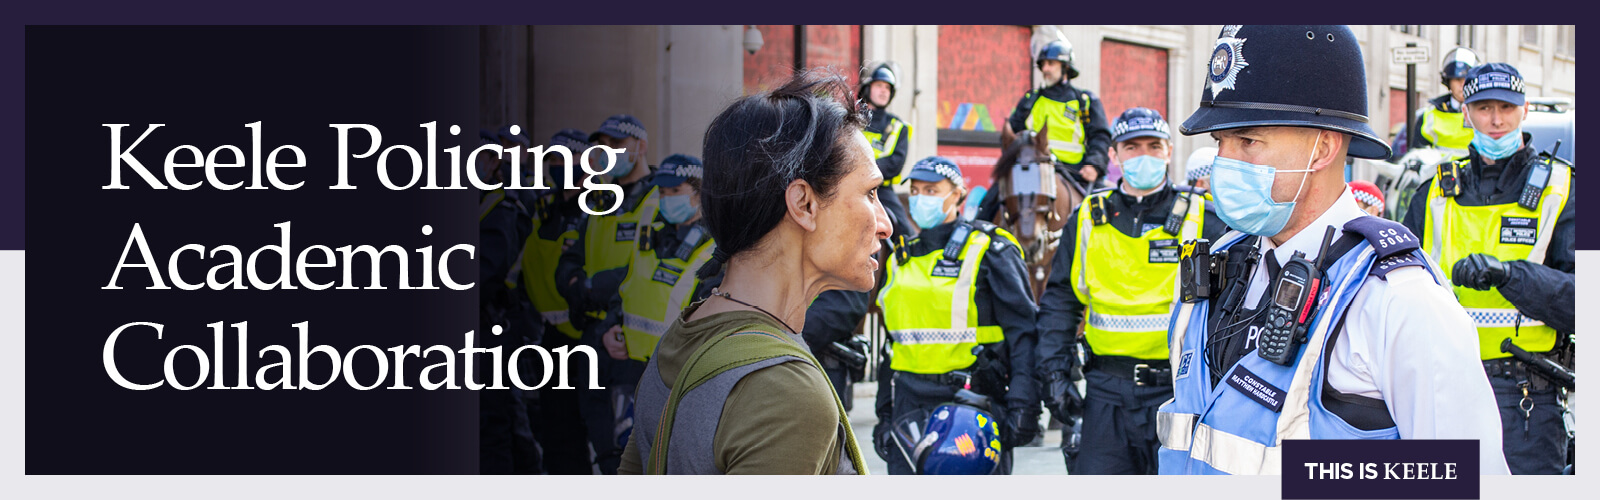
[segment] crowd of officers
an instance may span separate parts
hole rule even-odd
[[[886,275],[874,293],[834,291],[820,295],[808,311],[803,335],[839,391],[864,378],[868,346],[855,335],[875,305],[891,338],[880,357],[873,446],[893,474],[917,473],[894,442],[893,428],[951,401],[963,387],[988,397],[1004,450],[997,474],[1010,473],[1012,449],[1038,439],[1042,408],[1060,424],[1066,470],[1073,474],[1153,474],[1184,462],[1160,456],[1189,450],[1158,435],[1162,404],[1207,397],[1183,394],[1190,363],[1205,363],[1216,385],[1225,365],[1173,355],[1185,340],[1172,340],[1181,265],[1192,240],[1239,242],[1243,208],[1220,218],[1213,168],[1242,163],[1213,147],[1195,151],[1173,178],[1170,125],[1157,111],[1135,106],[1108,122],[1099,97],[1070,83],[1078,74],[1068,42],[1049,42],[1033,56],[1046,85],[1025,93],[1005,125],[1016,131],[1045,131],[1056,172],[1090,188],[1087,199],[1065,222],[1042,296],[1033,297],[1021,245],[1006,230],[962,211],[971,192],[958,164],[936,155],[907,166],[912,127],[887,109],[901,78],[892,62],[868,67],[858,93],[872,113],[864,131],[885,181],[879,192],[895,231],[882,258]],[[509,326],[495,342],[593,347],[603,390],[587,390],[588,366],[570,367],[577,390],[482,391],[483,473],[614,474],[631,429],[634,387],[658,339],[685,306],[707,297],[721,278],[696,276],[717,245],[697,224],[702,163],[694,155],[672,154],[656,167],[647,165],[648,136],[643,122],[616,114],[591,134],[564,128],[548,142],[577,152],[596,144],[627,150],[605,174],[624,191],[622,208],[609,216],[591,216],[578,207],[577,190],[559,189],[564,165],[550,165],[555,190],[482,192],[480,251],[483,325]],[[1438,283],[1450,288],[1476,328],[1480,359],[1499,409],[1498,419],[1505,462],[1513,474],[1553,474],[1570,464],[1564,390],[1548,375],[1511,356],[1502,343],[1572,367],[1574,236],[1571,166],[1533,151],[1519,125],[1526,113],[1520,74],[1506,63],[1479,64],[1465,49],[1451,53],[1440,76],[1453,93],[1434,99],[1412,133],[1455,157],[1416,193],[1401,224],[1385,221],[1380,231],[1409,231]],[[1326,405],[1333,416],[1369,432],[1354,437],[1432,438],[1471,435],[1403,423],[1412,395],[1385,382],[1353,404]],[[1208,99],[1247,99],[1232,60],[1213,60]],[[1370,183],[1355,180],[1341,197],[1367,214],[1383,214],[1383,193]],[[1268,44],[1245,47],[1225,30],[1218,46],[1251,53],[1251,64],[1271,64]],[[532,146],[526,136],[505,129],[481,134],[486,143]],[[1371,374],[1372,378],[1404,386],[1403,376],[1427,376],[1429,359],[1417,359],[1419,375]],[[1249,351],[1259,340],[1254,326],[1247,341],[1214,347]],[[1278,123],[1327,130],[1326,123],[1295,118]],[[1230,417],[1207,414],[1199,426],[1222,428]],[[491,178],[505,173],[491,157],[479,167]],[[892,187],[909,182],[909,202],[903,205]],[[1183,468],[1230,472],[1215,463]],[[1112,164],[1120,169],[1120,181],[1106,182]],[[597,209],[613,202],[602,196],[589,200]],[[1325,273],[1354,262],[1340,257]]]

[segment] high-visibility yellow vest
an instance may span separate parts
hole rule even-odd
[[[903,262],[892,252],[886,265],[887,278],[877,300],[893,343],[891,369],[920,374],[939,374],[970,367],[977,358],[971,352],[974,346],[1004,341],[1003,331],[996,325],[979,326],[975,300],[977,275],[992,238],[989,232],[1005,238],[1020,249],[1014,237],[1004,230],[993,226],[988,232],[973,227],[956,261],[944,260],[942,247],[920,256],[910,256]]]
[[[637,246],[626,277],[618,290],[622,299],[622,331],[626,340],[629,358],[647,362],[661,336],[682,311],[693,299],[694,291],[700,282],[696,274],[710,259],[716,245],[707,234],[690,254],[687,260],[678,259],[671,255],[660,255],[656,249],[639,250]],[[677,249],[662,249],[674,253]]]
[[[1452,269],[1458,260],[1475,253],[1484,253],[1502,261],[1523,259],[1542,265],[1557,220],[1568,202],[1571,174],[1570,167],[1553,161],[1549,179],[1541,195],[1538,210],[1529,210],[1516,203],[1484,206],[1461,206],[1451,197],[1444,196],[1436,175],[1429,188],[1424,231],[1426,235],[1423,247],[1444,270]],[[1546,352],[1554,347],[1558,334],[1552,327],[1523,315],[1496,289],[1483,291],[1457,286],[1453,288],[1459,301],[1477,325],[1481,359],[1509,358],[1509,353],[1500,352],[1500,343],[1510,337],[1514,344],[1529,352]],[[1470,160],[1459,160],[1458,165],[1467,167]]]
[[[585,260],[584,269],[586,276],[593,277],[599,272],[628,265],[636,246],[636,241],[643,227],[653,223],[658,213],[659,189],[651,186],[641,201],[629,211],[601,216],[589,215],[586,231],[583,236]],[[596,319],[605,319],[606,311],[590,311],[586,314]]]
[[[1435,148],[1443,151],[1450,155],[1453,160],[1468,157],[1468,147],[1474,135],[1473,130],[1465,127],[1463,113],[1443,111],[1436,107],[1428,110],[1423,114],[1421,127],[1421,135],[1433,144]]]
[[[1087,94],[1081,94],[1081,99],[1063,102],[1040,96],[1035,101],[1026,122],[1028,129],[1038,132],[1048,125],[1048,140],[1050,150],[1058,160],[1070,164],[1077,164],[1084,156],[1086,139],[1084,127],[1090,108]]]
[[[1094,225],[1087,209],[1078,210],[1076,245],[1071,271],[1073,290],[1079,301],[1087,306],[1086,339],[1095,355],[1122,356],[1140,359],[1163,360],[1169,357],[1167,330],[1178,275],[1182,242],[1198,239],[1203,231],[1205,198],[1180,191],[1172,196],[1189,196],[1190,202],[1179,236],[1167,233],[1164,228],[1154,228],[1136,237],[1127,236],[1110,224]],[[1113,192],[1107,191],[1091,196],[1106,200]]]
[[[525,292],[533,305],[545,322],[569,338],[576,339],[581,338],[581,332],[571,325],[568,302],[556,290],[555,273],[565,244],[578,238],[576,230],[564,230],[552,241],[539,236],[540,225],[551,222],[537,217],[534,221],[534,230],[524,244],[520,268]]]
[[[903,134],[908,141],[911,133],[911,127],[896,117],[890,115],[888,125],[883,133],[874,132],[863,128],[863,134],[869,141],[874,152],[874,160],[881,159],[892,155]],[[884,186],[891,186],[902,181],[903,173],[891,179],[885,179]]]

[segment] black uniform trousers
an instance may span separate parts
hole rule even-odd
[[[1503,450],[1507,464],[1512,474],[1561,474],[1566,464],[1568,441],[1558,389],[1552,385],[1538,390],[1529,389],[1528,402],[1524,402],[1520,378],[1490,371],[1489,380],[1494,391],[1502,423]],[[1530,402],[1531,412],[1523,412]]]
[[[1130,373],[1115,373],[1102,369],[1090,369],[1083,374],[1086,385],[1085,408],[1080,431],[1080,450],[1075,462],[1067,464],[1068,474],[1123,475],[1157,474],[1158,468],[1157,451],[1160,445],[1156,432],[1156,417],[1158,406],[1173,397],[1172,386],[1138,386]]]

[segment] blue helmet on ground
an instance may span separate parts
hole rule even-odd
[[[1113,143],[1118,143],[1140,137],[1157,137],[1163,139],[1170,139],[1169,125],[1157,111],[1142,107],[1134,107],[1125,111],[1115,119],[1112,127]]]
[[[1440,74],[1441,84],[1448,86],[1450,79],[1466,78],[1469,70],[1479,64],[1479,59],[1473,51],[1464,47],[1457,47],[1446,53]]]
[[[1352,138],[1347,154],[1354,158],[1383,159],[1390,157],[1390,146],[1377,136],[1369,124],[1367,100],[1367,78],[1360,46],[1352,31],[1344,25],[1229,25],[1222,29],[1209,57],[1200,107],[1179,128],[1185,136],[1239,128],[1281,126],[1317,128],[1347,134]]]
[[[1073,63],[1073,50],[1071,44],[1065,40],[1053,40],[1044,45],[1035,56],[1035,64],[1038,65],[1047,60],[1056,60],[1062,62],[1066,70],[1065,75],[1067,79],[1077,78],[1079,74]]]
[[[1000,463],[1002,448],[998,423],[987,409],[987,398],[963,389],[957,392],[956,401],[942,405],[927,413],[915,412],[902,418],[894,428],[894,437],[902,452],[918,473],[924,475],[990,475]]]

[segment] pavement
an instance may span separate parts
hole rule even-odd
[[[871,474],[878,475],[887,474],[886,464],[876,453],[872,445],[872,431],[878,420],[873,410],[876,393],[876,382],[854,383],[853,405],[849,415],[853,430]],[[1060,430],[1045,430],[1041,445],[1013,449],[1013,475],[1062,475],[1067,474],[1060,449],[1061,435]],[[1045,421],[1041,420],[1041,429],[1045,428]],[[1047,415],[1041,419],[1048,419]]]

